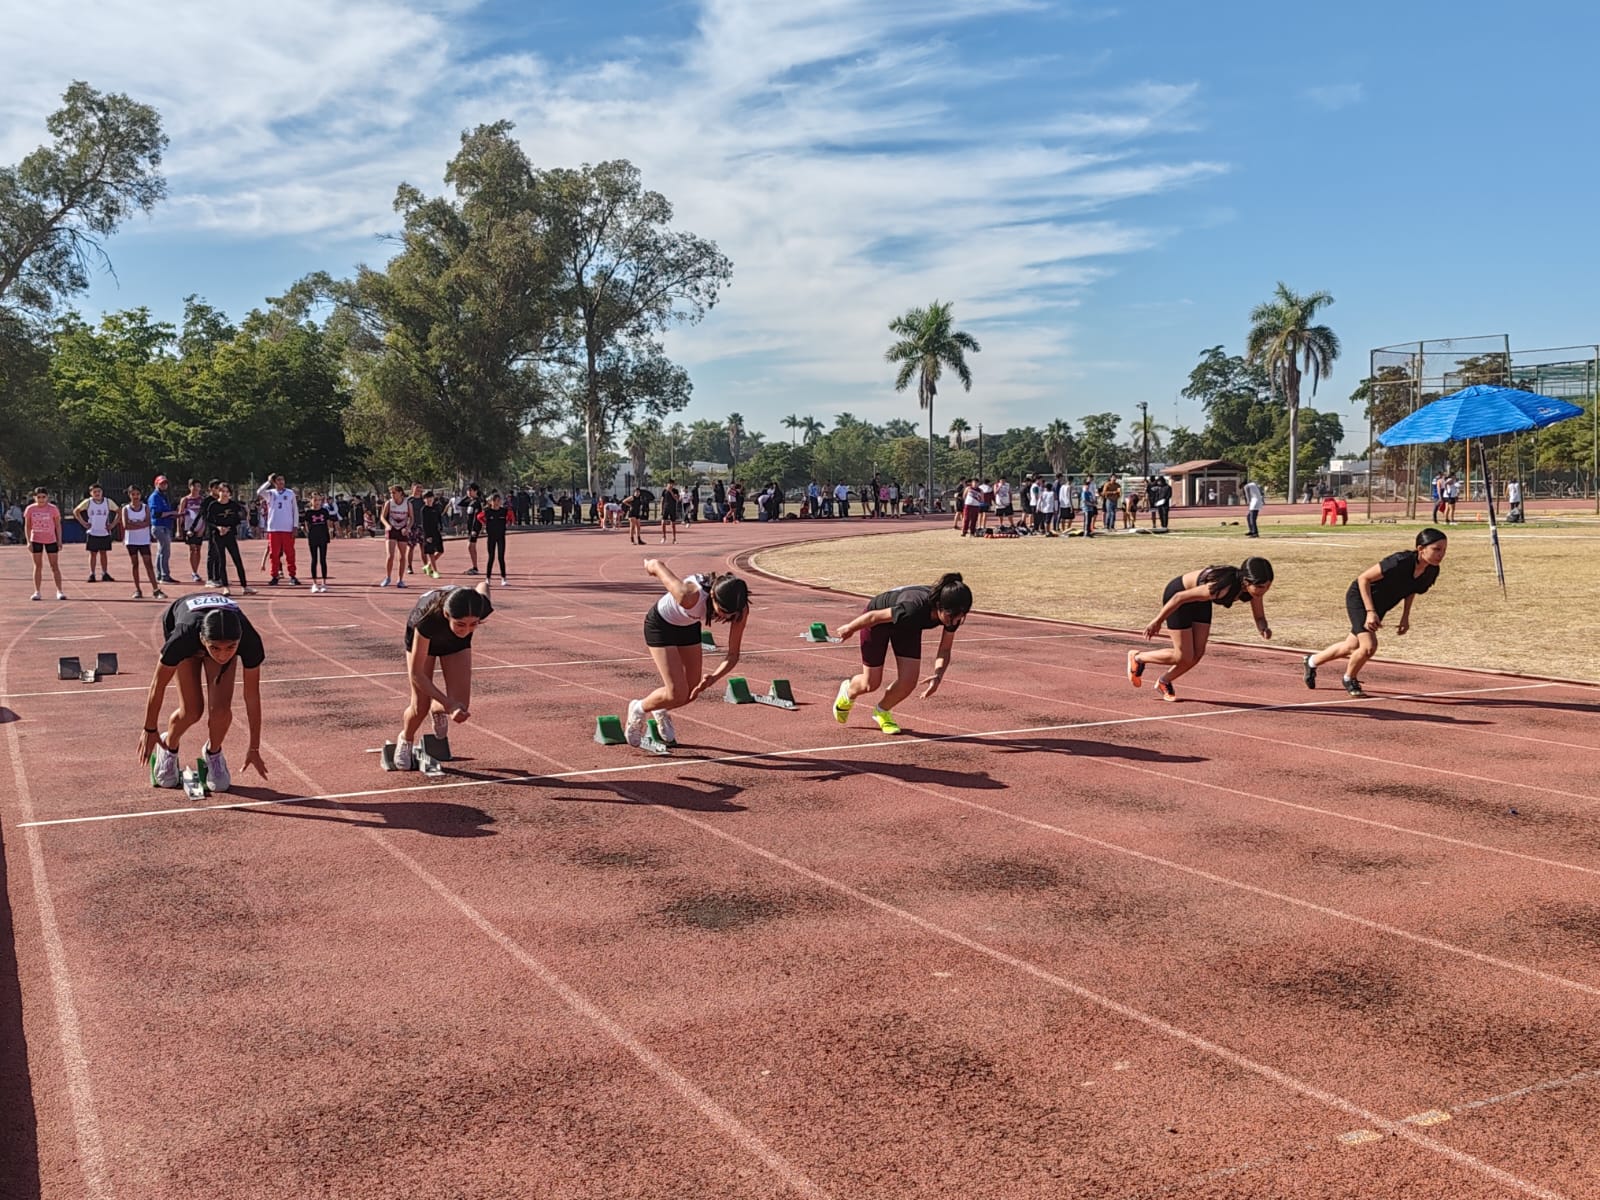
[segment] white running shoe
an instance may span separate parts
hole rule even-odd
[[[669,745],[676,745],[677,741],[674,725],[667,710],[659,710],[649,715],[655,719],[658,731],[663,741]]]
[[[191,582],[195,584],[202,584],[202,579],[198,573],[191,573]]]
[[[35,591],[30,598],[31,601],[39,601],[42,599],[41,594],[37,591]]]
[[[231,776],[221,751],[212,751],[208,744],[203,753],[205,776],[205,784],[208,791],[215,793],[223,793],[228,791],[231,785]]]
[[[413,748],[409,742],[402,740],[395,745],[393,758],[396,771],[412,771],[415,767]]]
[[[627,743],[636,748],[640,747],[647,729],[647,719],[641,700],[631,700],[628,708],[627,719],[624,732]]]
[[[177,754],[159,742],[150,759],[150,778],[152,787],[174,789],[181,787],[181,768]]]
[[[56,593],[56,599],[59,601],[65,601],[67,597],[64,592],[58,590]]]
[[[391,586],[392,582],[390,578],[386,576],[379,585],[380,588],[387,588]]]

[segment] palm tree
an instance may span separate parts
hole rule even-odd
[[[683,442],[688,431],[682,422],[674,422],[667,430],[669,441],[669,469],[671,476],[676,477],[676,451]]]
[[[897,439],[916,436],[916,427],[915,423],[904,418],[891,418],[883,423],[880,428],[883,437],[889,439]]]
[[[803,424],[803,419],[795,414],[789,414],[780,420],[783,427],[790,429],[792,434],[792,445],[797,444],[798,440],[798,430]]]
[[[1289,410],[1289,496],[1292,502],[1297,494],[1298,413],[1302,375],[1311,376],[1313,396],[1320,379],[1328,376],[1340,352],[1340,342],[1329,326],[1312,324],[1318,310],[1334,302],[1330,293],[1320,290],[1301,297],[1279,281],[1273,299],[1252,309],[1247,344],[1247,359],[1264,366]]]
[[[645,480],[646,460],[650,450],[660,436],[661,430],[658,422],[647,420],[629,426],[627,430],[626,449],[629,456],[635,486],[642,486]]]
[[[824,422],[813,416],[807,416],[801,419],[800,427],[806,444],[811,445],[822,435],[825,430]]]
[[[899,365],[895,386],[897,391],[904,391],[914,376],[918,378],[919,406],[928,412],[928,497],[934,496],[934,453],[933,404],[939,378],[946,366],[955,373],[965,389],[970,392],[973,381],[964,354],[981,352],[980,344],[969,333],[952,329],[952,304],[935,301],[925,309],[915,307],[889,323],[889,330],[900,339],[885,352],[886,361]]]
[[[731,457],[731,472],[736,475],[740,457],[741,442],[745,432],[742,415],[737,413],[729,414],[726,423],[726,429]]]
[[[1053,473],[1065,475],[1074,441],[1069,422],[1058,419],[1051,422],[1042,433],[1042,443]]]
[[[963,419],[958,417],[952,420],[949,427],[953,448],[960,450],[964,446],[963,435],[971,431],[971,426]]]

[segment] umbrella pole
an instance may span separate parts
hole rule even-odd
[[[1495,501],[1489,464],[1480,439],[1480,458],[1483,471],[1487,511],[1491,540],[1491,544],[1497,579],[1502,589],[1502,597],[1507,598],[1507,591],[1495,509]]]

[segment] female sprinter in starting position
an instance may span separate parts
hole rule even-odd
[[[494,611],[488,595],[489,582],[485,580],[474,588],[449,586],[423,593],[407,620],[404,641],[411,696],[395,746],[393,770],[412,770],[415,763],[413,745],[424,719],[431,716],[433,733],[441,739],[446,738],[451,720],[461,724],[470,718],[472,637],[479,624]],[[443,690],[433,681],[436,664],[443,679]]]
[[[1229,608],[1242,596],[1248,597],[1258,632],[1264,639],[1272,638],[1262,601],[1274,578],[1271,562],[1261,557],[1249,557],[1238,567],[1213,565],[1172,579],[1164,590],[1162,609],[1144,631],[1147,639],[1156,637],[1165,623],[1172,643],[1171,648],[1149,651],[1128,651],[1127,676],[1135,688],[1141,686],[1144,667],[1149,664],[1165,665],[1168,669],[1156,680],[1156,691],[1162,700],[1176,701],[1172,681],[1192,669],[1205,656],[1215,603]]]
[[[677,741],[668,710],[686,705],[730,673],[737,664],[750,609],[748,585],[732,574],[698,574],[680,578],[659,559],[645,559],[644,568],[666,588],[666,594],[647,612],[644,622],[645,641],[663,684],[643,699],[629,702],[625,732],[629,745],[641,746],[649,718],[655,718],[663,741],[674,746]],[[702,622],[725,622],[731,625],[724,661],[715,670],[702,674]]]
[[[182,785],[178,745],[183,734],[206,714],[208,692],[210,708],[204,751],[206,788],[212,792],[227,792],[232,779],[223,756],[223,743],[232,722],[232,705],[236,678],[243,672],[245,704],[250,740],[243,767],[254,768],[265,779],[267,772],[260,753],[261,723],[260,669],[265,653],[261,638],[234,600],[216,593],[200,593],[175,599],[163,616],[164,641],[149,692],[138,753],[141,762],[149,765],[152,786],[175,789]],[[176,676],[180,703],[168,720],[165,737],[158,732],[159,714],[165,691]]]
[[[1401,637],[1409,631],[1409,617],[1414,597],[1430,590],[1436,580],[1447,549],[1447,535],[1432,526],[1417,533],[1414,550],[1397,552],[1364,570],[1348,587],[1345,601],[1351,632],[1348,637],[1303,660],[1305,686],[1315,689],[1318,666],[1345,658],[1350,662],[1342,681],[1345,690],[1354,698],[1366,698],[1358,678],[1363,665],[1377,653],[1377,633],[1386,614],[1398,604],[1404,604],[1396,631]]]
[[[845,724],[857,698],[876,691],[882,684],[883,668],[891,646],[896,657],[897,677],[872,714],[883,733],[894,735],[902,731],[892,716],[892,709],[918,686],[924,630],[939,627],[943,629],[932,674],[923,687],[920,698],[929,698],[936,692],[950,664],[954,637],[973,605],[973,595],[959,573],[946,573],[933,586],[915,585],[892,589],[870,599],[864,612],[837,629],[836,636],[844,640],[859,631],[863,671],[840,684],[834,707],[835,719]]]

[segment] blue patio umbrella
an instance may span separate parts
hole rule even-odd
[[[1508,387],[1475,384],[1425,405],[1377,436],[1379,444],[1390,446],[1455,442],[1538,429],[1583,414],[1584,409],[1561,400]],[[1485,490],[1496,573],[1504,595],[1505,583],[1492,485],[1485,459]]]

